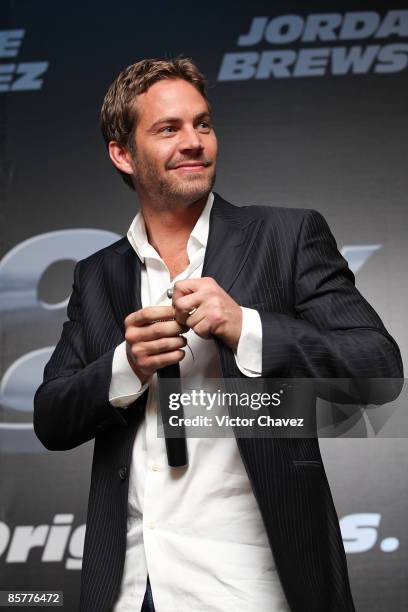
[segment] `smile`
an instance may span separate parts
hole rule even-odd
[[[180,170],[188,172],[193,172],[200,171],[204,170],[206,166],[203,164],[195,164],[193,165],[181,165],[174,169],[176,170]]]

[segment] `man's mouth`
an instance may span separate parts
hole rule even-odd
[[[203,170],[204,169],[212,164],[212,162],[208,160],[204,160],[202,161],[198,161],[182,162],[179,164],[170,168],[170,169],[187,171],[191,172]]]

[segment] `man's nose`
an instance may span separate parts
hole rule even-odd
[[[189,126],[184,128],[182,135],[182,138],[180,144],[180,148],[183,150],[202,150],[204,147],[201,136],[197,130],[193,126]]]

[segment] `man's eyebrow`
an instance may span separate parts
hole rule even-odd
[[[169,117],[164,117],[158,120],[152,124],[148,129],[149,133],[150,131],[154,131],[158,126],[164,123],[176,123],[180,121],[180,117],[175,117],[167,116]],[[208,111],[204,111],[194,116],[193,121],[196,122],[200,120],[201,119],[207,118],[211,119],[211,113]]]

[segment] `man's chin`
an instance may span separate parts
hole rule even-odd
[[[172,199],[186,202],[186,204],[194,202],[202,198],[207,197],[211,190],[214,183],[214,180],[209,181],[208,179],[204,181],[201,177],[193,178],[195,177],[189,177],[189,179],[181,184],[174,185],[172,189],[169,189],[169,195]]]

